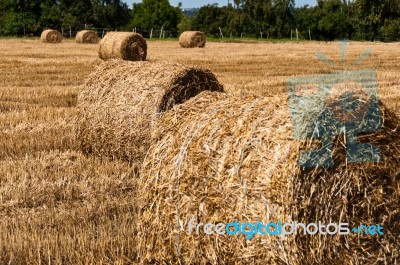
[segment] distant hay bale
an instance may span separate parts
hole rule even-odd
[[[307,170],[299,166],[297,160],[300,150],[309,149],[313,141],[309,140],[299,141],[292,139],[290,118],[286,101],[280,98],[258,98],[233,97],[205,92],[166,112],[158,121],[152,132],[153,140],[142,166],[136,200],[138,204],[137,223],[137,254],[139,263],[230,264],[354,264],[361,261],[365,264],[375,264],[383,260],[392,265],[400,258],[398,232],[400,227],[398,205],[400,197],[400,128],[398,119],[382,105],[382,114],[384,119],[383,130],[363,135],[361,141],[373,144],[382,149],[383,163],[346,164],[346,157],[340,140],[335,140],[333,149],[335,162],[334,167],[327,169],[315,168]],[[362,224],[382,224],[385,228],[385,236],[334,235],[292,235],[283,240],[279,236],[257,234],[250,240],[246,240],[244,235],[206,235],[201,226],[198,236],[195,229],[189,235],[188,224],[193,217],[195,225],[202,223],[257,222],[292,222],[315,223],[348,222],[351,228]]]
[[[203,32],[197,31],[186,31],[181,34],[179,39],[179,43],[182,48],[197,48],[195,47],[203,48],[205,47],[206,41],[205,35]]]
[[[147,56],[147,44],[145,39],[139,34],[131,32],[108,32],[101,41],[99,51],[99,57],[104,60],[115,59],[119,59],[131,61],[145,61]]]
[[[86,44],[96,44],[99,42],[99,38],[97,32],[92,30],[81,30],[83,31],[79,31],[76,36],[76,41],[77,43]]]
[[[209,70],[188,67],[180,64],[161,62],[131,62],[119,60],[111,60],[103,63],[88,79],[80,91],[78,98],[78,138],[81,148],[85,153],[103,157],[119,158],[134,163],[140,163],[148,148],[152,126],[157,116],[171,108],[176,104],[180,104],[204,90],[213,91],[223,91],[223,87]]]
[[[62,37],[61,33],[56,30],[48,29],[46,30],[44,30],[41,35],[41,42],[46,43],[54,43],[52,44],[61,43],[62,41]]]

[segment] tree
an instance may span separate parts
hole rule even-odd
[[[189,31],[192,30],[192,20],[191,18],[187,16],[183,16],[183,17],[178,25],[178,29],[179,33],[181,33],[185,31]]]
[[[355,4],[357,11],[357,34],[358,38],[363,39],[371,40],[371,41],[379,38],[379,29],[383,26],[384,22],[383,17],[384,19],[383,13],[385,3],[381,0],[357,0]]]
[[[38,22],[40,14],[40,1],[36,0],[35,1],[19,0],[15,1],[9,0],[0,0],[0,19],[2,34],[9,35],[21,35],[25,32],[36,32],[39,26]]]
[[[176,32],[178,24],[183,16],[181,11],[180,6],[176,7],[171,6],[168,0],[143,0],[142,3],[133,4],[132,17],[132,26],[144,29],[162,29]]]
[[[275,23],[274,18],[274,9],[272,0],[254,0],[252,1],[247,1],[244,10],[247,13],[249,22],[251,23],[247,23],[247,28],[245,29],[247,32],[251,32],[257,35],[262,31],[269,29]]]
[[[225,7],[221,8],[216,4],[212,5],[207,5],[200,8],[198,13],[193,20],[192,25],[193,29],[202,31],[209,35],[217,37],[220,36],[220,32],[219,27],[225,31],[227,30],[228,20],[228,9]]]
[[[400,40],[400,19],[387,19],[381,29],[381,35],[383,35],[385,41],[396,41]]]
[[[351,26],[348,19],[347,12],[347,7],[344,3],[339,0],[329,0],[331,1],[326,1],[318,8],[322,8],[322,16],[318,23],[318,28],[322,37],[326,40],[333,40],[337,38],[342,38],[349,37],[352,31]]]
[[[274,0],[272,1],[273,9],[274,25],[275,25],[273,30],[275,34],[278,38],[281,38],[288,35],[294,24],[294,0]]]
[[[125,28],[131,19],[131,15],[128,7],[126,3],[125,3],[120,0],[92,0],[93,12],[93,20],[94,26],[99,27],[104,27],[112,29]]]

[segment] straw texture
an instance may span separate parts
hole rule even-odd
[[[204,48],[206,43],[205,33],[198,31],[186,31],[181,34],[179,39],[179,43],[182,48]]]
[[[46,43],[54,43],[52,44],[61,43],[62,41],[62,37],[61,33],[56,30],[48,29],[46,30],[44,30],[41,35],[41,42]]]
[[[398,119],[382,105],[383,129],[373,133],[365,134],[361,137],[362,141],[377,145],[381,150],[383,159],[381,163],[346,163],[345,140],[339,137],[333,140],[334,166],[328,169],[316,168],[310,169],[300,168],[298,161],[299,151],[317,146],[318,140],[297,141],[292,139],[291,125],[287,103],[280,97],[263,98],[233,97],[205,92],[167,112],[158,121],[152,133],[153,141],[144,161],[138,186],[137,248],[138,262],[143,264],[177,262],[188,264],[379,264],[395,264],[399,257],[399,242],[400,214],[398,210],[400,195],[400,128]],[[194,225],[201,223],[258,222],[292,222],[315,223],[348,222],[351,226],[379,224],[385,226],[385,234],[381,236],[360,236],[353,234],[342,236],[303,235],[289,236],[284,240],[277,236],[259,235],[247,241],[244,235],[207,235],[200,229],[200,235],[188,234],[188,223],[193,217],[196,221]]]
[[[139,34],[131,32],[108,32],[100,42],[99,53],[99,57],[104,60],[115,59],[121,59],[131,61],[145,61],[147,56],[147,44],[145,39]]]
[[[148,148],[153,123],[160,114],[171,108],[176,104],[180,104],[204,90],[215,91],[223,91],[223,87],[209,70],[188,67],[180,64],[161,62],[131,62],[119,60],[110,60],[102,64],[87,80],[81,90],[78,97],[78,137],[81,148],[86,154],[92,154],[102,157],[107,157],[123,159],[133,163],[140,163]]]
[[[77,43],[86,44],[96,44],[99,42],[99,38],[97,32],[92,30],[81,30],[83,31],[79,31],[76,36],[76,41]]]

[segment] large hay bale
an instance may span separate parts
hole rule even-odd
[[[99,42],[99,38],[97,32],[92,30],[81,30],[83,31],[79,31],[76,36],[76,41],[77,43],[86,44],[96,44]]]
[[[182,48],[197,48],[195,47],[203,48],[205,47],[206,41],[205,35],[203,32],[197,31],[186,31],[181,34],[179,39],[179,43]]]
[[[139,34],[131,32],[108,32],[100,42],[99,53],[99,57],[104,60],[115,59],[121,59],[131,61],[145,61],[147,56],[147,44],[145,39]]]
[[[383,120],[383,125],[381,129],[374,132],[364,133],[358,136],[358,142],[371,144],[379,148],[381,153],[381,161],[377,163],[347,163],[346,137],[336,137],[333,147],[333,159],[335,163],[332,168],[318,168],[304,169],[294,175],[291,187],[292,191],[290,195],[292,206],[288,213],[292,220],[304,223],[308,223],[321,221],[325,223],[336,222],[349,223],[349,229],[360,229],[361,236],[352,230],[348,236],[325,236],[321,235],[311,236],[296,235],[292,244],[292,248],[296,248],[297,259],[305,264],[397,264],[400,259],[400,213],[399,208],[400,192],[400,122],[397,116],[381,104],[381,112]],[[363,226],[383,226],[384,235],[365,235],[365,229],[358,227]],[[313,141],[308,141],[303,148],[311,145]]]
[[[276,98],[265,98],[261,99],[232,97],[221,95],[202,94],[169,111],[159,119],[157,126],[153,133],[154,140],[144,161],[138,186],[138,196],[136,200],[139,210],[137,218],[138,227],[137,236],[138,262],[142,263],[227,264],[255,263],[270,264],[280,250],[279,241],[272,237],[254,238],[247,243],[244,237],[222,235],[188,234],[188,223],[194,217],[197,223],[206,223],[259,221],[271,215],[273,210],[285,199],[285,194],[281,192],[289,174],[295,165],[286,165],[281,161],[290,158],[295,151],[295,147],[290,144],[288,117],[285,110],[279,110],[279,105],[283,101]],[[180,234],[177,230],[181,226]]]
[[[311,140],[297,141],[292,139],[288,107],[286,101],[279,98],[245,98],[203,93],[169,111],[158,120],[153,133],[153,141],[144,161],[138,186],[137,245],[138,262],[143,263],[226,264],[371,264],[380,261],[393,265],[399,258],[399,242],[400,214],[398,207],[400,192],[400,135],[399,120],[383,106],[382,111],[384,121],[382,130],[363,135],[363,142],[369,142],[381,148],[383,159],[381,164],[346,164],[345,155],[340,138],[334,140],[334,166],[328,169],[315,168],[306,170],[297,164],[299,151],[315,143]],[[320,221],[327,224],[334,222],[349,222],[352,226],[364,224],[382,224],[385,228],[385,236],[360,236],[353,234],[342,236],[303,235],[287,236],[284,241],[278,236],[258,234],[248,241],[244,235],[206,235],[201,227],[200,235],[188,234],[188,224],[193,217],[195,225],[201,223],[258,222],[288,222],[295,221],[309,223]]]
[[[193,68],[178,64],[163,62],[131,62],[119,60],[110,60],[102,64],[86,81],[78,96],[78,140],[83,151],[87,154],[92,154],[103,157],[119,158],[135,163],[140,163],[148,148],[152,125],[157,116],[176,105],[182,103],[204,90],[215,91],[223,91],[223,87],[209,70]]]
[[[61,43],[62,41],[62,37],[61,33],[56,30],[48,29],[46,30],[44,30],[41,35],[41,42],[46,43],[54,43],[52,44]]]

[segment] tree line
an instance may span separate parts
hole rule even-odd
[[[47,28],[62,29],[71,29],[75,31],[89,27],[117,29],[122,28],[130,23],[131,11],[125,2],[118,0],[0,0],[0,35],[15,35],[19,36],[28,33],[36,35],[40,34],[42,30]]]
[[[151,30],[162,30],[175,37],[181,32],[187,30],[202,30],[210,37],[223,37],[282,38],[298,37],[304,39],[331,40],[342,38],[361,40],[372,40],[395,41],[400,39],[400,0],[318,0],[316,6],[295,7],[295,0],[234,0],[224,6],[213,4],[204,6],[192,13],[184,13],[180,4],[176,7],[170,5],[169,0],[145,0],[130,7],[124,2],[119,0],[0,0],[0,35],[21,35],[29,32],[37,35],[45,28],[70,28],[77,30],[90,27],[95,28],[107,28],[111,30],[135,30],[148,35]]]
[[[187,27],[205,31],[208,35],[219,36],[223,33],[235,36],[283,38],[298,37],[295,35],[296,29],[300,38],[307,39],[327,40],[343,38],[362,40],[375,40],[394,41],[400,39],[400,0],[357,0],[353,1],[341,0],[318,0],[316,7],[306,6],[296,8],[294,0],[235,0],[232,4],[222,7],[215,5],[209,5],[201,8],[196,16],[186,22],[191,24]]]

